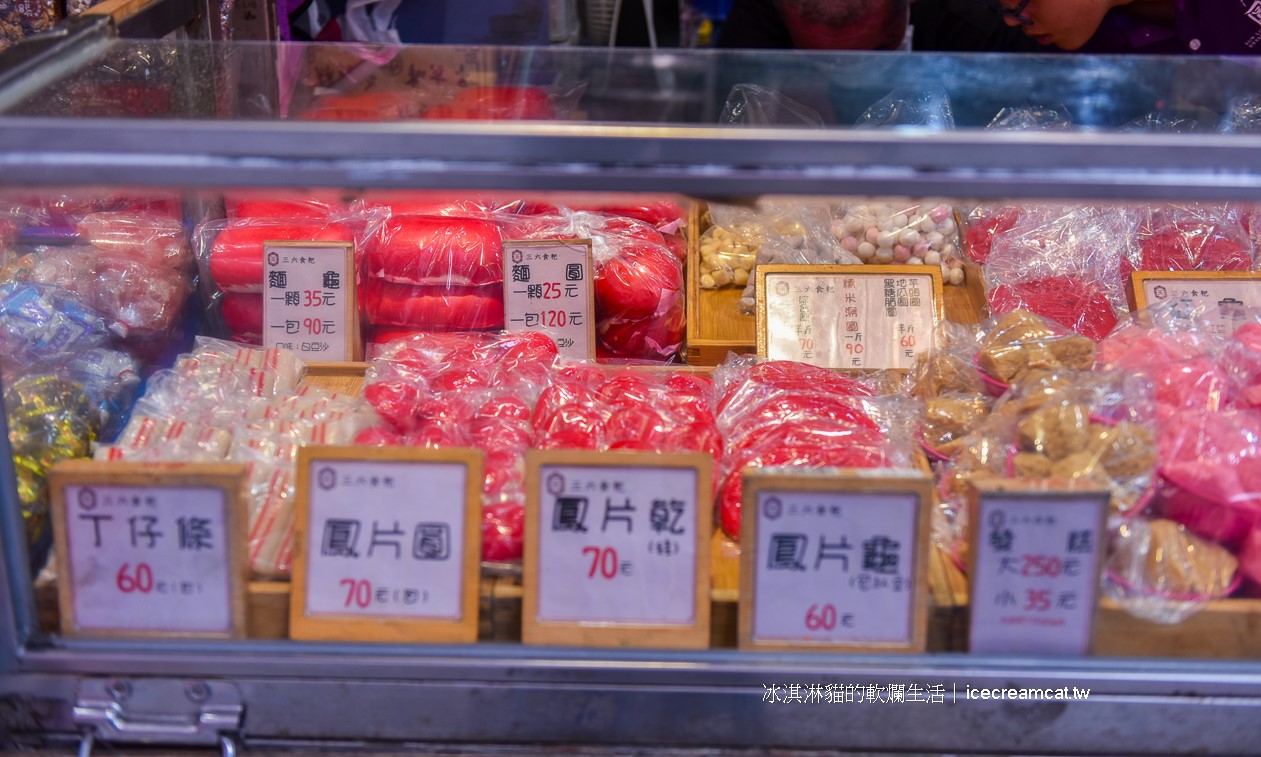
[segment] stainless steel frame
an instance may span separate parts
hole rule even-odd
[[[166,644],[40,639],[33,632],[33,603],[15,523],[8,523],[0,590],[0,731],[74,734],[71,710],[80,676],[222,678],[239,687],[245,702],[244,741],[259,747],[273,742],[514,743],[908,750],[1054,754],[1261,754],[1261,662],[990,658],[961,655],[884,656],[576,650],[493,645],[470,647],[381,646],[254,642]],[[0,120],[0,186],[313,186],[668,191],[732,200],[756,194],[943,194],[951,196],[1151,200],[1256,199],[1261,196],[1261,136],[1072,133],[862,132],[593,124],[357,124],[12,118]],[[948,696],[975,687],[1090,687],[1085,702],[1009,702],[788,704],[763,702],[766,685],[912,685],[941,684]],[[13,522],[16,511],[12,464],[0,462],[0,513]],[[0,461],[9,461],[6,444],[0,442]]]
[[[738,199],[747,194],[880,194],[963,195],[979,198],[1069,198],[1085,200],[1209,200],[1254,199],[1261,194],[1261,135],[1212,135],[848,131],[585,124],[347,124],[297,122],[181,121],[177,129],[165,121],[5,118],[0,182],[17,185],[116,184],[122,176],[129,185],[209,187],[224,186],[281,186],[475,188],[683,192],[710,198]]]

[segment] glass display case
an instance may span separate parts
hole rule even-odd
[[[972,208],[1056,203],[1076,207],[1243,207],[1261,203],[1261,71],[1250,60],[1206,59],[340,46],[114,40],[90,36],[56,61],[0,83],[0,201],[53,213],[74,206],[100,211],[110,197],[149,198],[176,219],[199,256],[201,230],[241,212],[240,199],[272,196],[354,204],[373,197],[470,198],[578,207],[597,192],[608,205],[633,205],[642,194],[665,195],[674,203],[749,208],[772,196],[819,202],[840,196],[939,198],[961,222]],[[58,631],[43,543],[29,543],[14,459],[27,439],[7,433],[1,445],[0,730],[18,744],[99,740],[211,747],[364,744],[509,744],[1054,754],[1241,754],[1255,751],[1261,684],[1255,600],[1237,595],[1181,626],[1120,622],[1090,657],[968,654],[965,605],[948,579],[931,589],[927,652],[775,652],[735,649],[735,587],[714,585],[710,648],[698,650],[574,647],[520,644],[520,586],[514,565],[483,564],[481,621],[516,628],[484,630],[477,645],[288,640],[288,590],[283,581],[251,583],[250,623],[272,617],[280,624],[233,640],[83,638]],[[221,279],[204,259],[160,346],[143,355],[149,367],[167,366],[197,333],[241,336],[224,322]],[[969,262],[965,287],[946,286],[946,310],[969,322],[985,316],[981,271]],[[971,690],[1089,689],[1088,699],[1030,702],[970,697]],[[684,266],[698,267],[702,209],[679,219],[691,236]],[[100,279],[91,292],[140,297],[138,278]],[[701,290],[680,281],[691,337],[702,315]],[[736,290],[724,290],[709,316],[735,321]],[[46,242],[29,224],[3,262]],[[737,338],[715,339],[724,352],[753,350]],[[697,357],[680,343],[668,358]],[[1186,658],[1177,648],[1209,649]]]

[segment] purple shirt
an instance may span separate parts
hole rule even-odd
[[[1098,31],[1083,48],[1082,52],[1105,53],[1153,53],[1162,54],[1193,53],[1213,55],[1238,55],[1261,54],[1261,0],[1175,0],[1175,17],[1172,27],[1140,20],[1126,12],[1124,6],[1109,11]]]

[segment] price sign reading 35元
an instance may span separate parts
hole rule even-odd
[[[991,653],[1080,655],[1089,652],[1096,603],[1101,550],[1105,535],[1103,524],[1110,497],[1106,491],[1034,491],[1020,492],[980,489],[969,522],[973,524],[970,649],[974,652]]]
[[[264,246],[264,344],[268,347],[282,347],[295,352],[310,361],[353,361],[361,358],[361,348],[355,299],[355,277],[353,245],[348,243],[290,242],[267,242]]]

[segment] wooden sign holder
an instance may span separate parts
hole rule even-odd
[[[527,644],[608,647],[698,649],[708,647],[710,642],[710,538],[712,534],[712,457],[697,453],[601,452],[566,450],[528,450],[526,458],[526,484],[525,553],[522,616],[522,640]],[[539,620],[541,468],[555,465],[601,468],[615,467],[659,469],[664,468],[696,470],[695,560],[694,621],[691,625],[590,622],[556,622]]]
[[[408,447],[347,447],[311,446],[299,448],[297,461],[291,602],[289,606],[290,638],[317,641],[354,641],[412,643],[474,643],[478,635],[481,532],[481,495],[484,479],[482,451],[473,449],[432,449]],[[388,463],[401,465],[431,463],[459,464],[465,466],[463,567],[460,620],[379,616],[308,614],[306,605],[309,572],[310,506],[310,480],[312,467],[323,461]]]
[[[49,479],[56,559],[61,630],[65,636],[124,638],[215,639],[245,637],[247,628],[246,591],[249,575],[246,553],[248,482],[245,465],[220,463],[167,463],[105,462],[86,460],[69,460],[58,463],[51,469]],[[80,628],[75,615],[75,591],[68,532],[66,486],[191,488],[220,490],[223,494],[229,581],[228,591],[232,628],[228,633],[115,629],[100,630]]]
[[[738,646],[743,649],[782,651],[811,651],[924,652],[927,644],[929,589],[928,582],[933,485],[931,478],[917,472],[898,473],[888,469],[825,469],[792,473],[782,469],[771,469],[764,472],[752,470],[744,472],[740,542],[740,592],[738,612]],[[912,584],[912,621],[908,643],[870,642],[851,642],[843,643],[781,640],[759,641],[754,636],[754,608],[756,601],[756,565],[760,557],[757,548],[757,503],[759,493],[769,491],[869,494],[909,494],[917,498],[914,547],[915,566]]]

